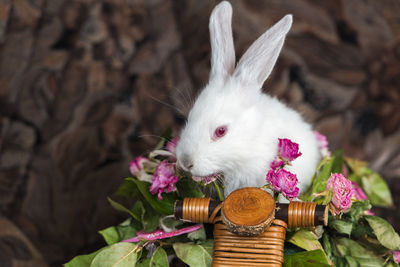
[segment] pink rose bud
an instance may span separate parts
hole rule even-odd
[[[152,182],[152,184],[150,188],[150,193],[154,194],[158,193],[158,197],[161,201],[162,198],[161,193],[165,192],[169,192],[176,191],[176,188],[175,183],[178,182],[178,178],[175,173],[175,163],[170,163],[166,160],[165,160],[161,162],[160,162],[157,167],[153,175]]]
[[[175,138],[174,138],[170,141],[168,142],[166,146],[166,150],[170,152],[175,155],[176,153],[176,147],[179,140],[179,138],[177,137]]]
[[[331,153],[330,153],[328,145],[329,145],[327,140],[326,136],[325,136],[321,134],[317,131],[314,131],[315,137],[316,135],[317,140],[320,150],[321,154],[323,157],[328,156],[330,156]]]
[[[132,175],[137,176],[139,176],[144,167],[144,164],[150,161],[146,158],[142,156],[138,156],[140,157],[136,157],[133,161],[131,161],[129,165],[129,169]]]
[[[272,187],[273,190],[277,192],[281,192],[284,196],[291,200],[298,197],[299,192],[299,188],[297,186],[298,180],[296,175],[286,170],[282,169],[279,169],[275,172],[274,170],[270,170],[267,174],[266,180],[267,180]]]
[[[276,159],[270,164],[270,168],[274,170],[275,170],[280,167],[284,165],[284,161],[277,159]]]
[[[353,197],[357,200],[364,200],[368,199],[367,196],[366,196],[361,188],[356,182],[352,181],[353,193]]]
[[[278,150],[278,154],[281,158],[282,160],[287,161],[292,161],[294,160],[302,154],[303,153],[299,152],[299,145],[296,143],[295,143],[288,139],[281,139],[279,138]]]
[[[389,253],[393,255],[394,261],[398,264],[400,264],[400,250],[393,251],[393,250],[389,252]]]
[[[345,178],[342,174],[332,173],[328,181],[326,186],[326,190],[332,190],[333,196],[330,204],[331,210],[333,215],[336,215],[342,212],[346,212],[350,208],[352,203],[351,200],[353,193],[353,189],[351,181]]]
[[[376,214],[370,210],[366,210],[365,212],[364,210],[364,215],[368,215],[373,216]]]

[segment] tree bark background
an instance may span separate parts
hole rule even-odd
[[[121,215],[114,212],[106,200],[116,189],[128,172],[128,161],[152,148],[163,131],[170,126],[177,135],[184,119],[185,114],[195,96],[208,79],[210,50],[208,31],[208,16],[218,1],[165,0],[0,0],[0,213],[0,261],[2,266],[58,266],[77,254],[89,252],[103,245],[97,231],[122,220]],[[295,21],[274,71],[264,86],[267,93],[277,97],[301,112],[316,129],[328,137],[331,149],[343,148],[345,155],[369,161],[373,169],[381,173],[390,185],[397,207],[400,203],[400,2],[395,0],[375,1],[348,0],[328,1],[303,0],[233,0],[233,28],[236,50],[238,58],[258,36],[285,14],[292,13]],[[394,210],[376,210],[399,229],[400,214]]]

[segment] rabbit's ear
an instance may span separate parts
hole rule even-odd
[[[287,15],[269,29],[254,42],[245,53],[240,60],[233,75],[241,82],[245,84],[256,85],[260,88],[263,84],[270,74],[276,62],[284,42],[285,37],[292,25],[292,15]]]
[[[209,24],[211,48],[211,65],[210,80],[216,79],[225,79],[233,73],[235,64],[235,54],[233,42],[231,23],[232,13],[232,8],[230,3],[226,1],[223,1],[214,8],[211,15]]]

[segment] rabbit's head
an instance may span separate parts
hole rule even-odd
[[[266,117],[260,109],[262,93],[260,88],[271,72],[283,45],[284,39],[292,24],[292,15],[287,15],[256,40],[245,53],[235,68],[235,54],[233,42],[231,25],[232,7],[228,2],[224,1],[217,5],[211,14],[209,26],[212,53],[211,58],[211,69],[209,82],[198,97],[189,114],[187,123],[181,134],[177,149],[177,157],[178,163],[182,168],[196,176],[206,176],[217,173],[231,172],[246,165],[248,160],[254,157],[254,153],[257,148],[256,140],[259,140],[258,124]]]

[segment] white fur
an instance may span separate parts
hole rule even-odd
[[[224,1],[215,7],[210,19],[210,26],[212,53],[210,81],[200,94],[189,114],[187,124],[183,130],[177,148],[177,157],[179,165],[183,167],[183,157],[189,157],[194,166],[189,170],[193,175],[204,176],[219,172],[223,172],[225,179],[225,196],[237,188],[249,186],[261,186],[266,183],[265,178],[270,164],[277,155],[278,138],[288,138],[299,144],[302,156],[295,160],[289,170],[297,175],[299,181],[300,193],[306,188],[320,158],[317,141],[310,125],[306,123],[298,113],[277,100],[261,92],[261,87],[271,72],[283,45],[285,37],[291,26],[292,20],[291,15],[287,15],[256,40],[242,57],[234,70],[235,55],[233,46],[231,24],[231,7],[229,3]],[[228,130],[225,136],[217,140],[212,139],[215,128],[226,124]]]

